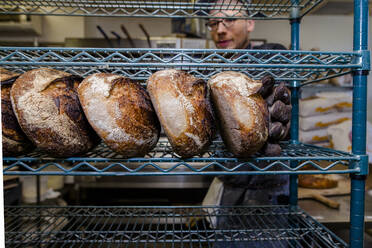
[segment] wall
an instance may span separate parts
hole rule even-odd
[[[320,48],[321,50],[338,51],[352,51],[353,33],[353,16],[305,16],[302,20],[300,27],[300,46],[302,50],[309,50],[312,48]],[[266,39],[270,42],[280,43],[288,47],[290,44],[290,25],[288,21],[256,21],[256,26],[255,30],[252,34],[252,38],[262,38]]]
[[[90,38],[104,38],[98,30],[96,26],[100,25],[107,35],[111,38],[115,38],[115,36],[111,34],[111,30],[117,33],[123,38],[126,37],[120,28],[121,24],[123,24],[132,38],[140,38],[145,36],[141,29],[139,28],[138,24],[142,24],[150,36],[165,36],[170,34],[171,30],[171,23],[169,19],[161,18],[154,19],[150,18],[118,18],[110,17],[102,18],[90,17],[86,17],[85,22],[85,37]]]
[[[69,37],[84,38],[84,17],[76,17],[54,16],[44,16],[43,23],[43,32],[39,39],[46,42],[64,42],[65,37]]]
[[[32,16],[32,25],[37,27],[37,31],[41,33],[38,36],[29,32],[26,33],[21,30],[14,32],[10,34],[9,33],[5,34],[5,33],[0,34],[0,41],[7,41],[26,42],[33,41],[36,39],[40,42],[47,42],[51,43],[58,42],[64,42],[66,37],[71,37],[84,38],[85,33],[84,30],[84,17],[75,17],[53,16]],[[14,26],[13,29],[18,30]]]

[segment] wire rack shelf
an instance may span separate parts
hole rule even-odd
[[[78,157],[62,158],[53,158],[37,150],[20,157],[3,157],[4,167],[3,171],[4,175],[92,175],[100,176],[139,175],[191,175],[195,174],[208,175],[277,174],[333,174],[356,173],[361,171],[357,165],[360,158],[351,154],[320,147],[304,144],[293,144],[286,142],[281,142],[282,154],[277,157],[265,157],[260,154],[250,158],[236,158],[226,150],[221,141],[215,141],[211,147],[203,154],[191,158],[183,159],[173,152],[168,140],[158,141],[157,147],[142,158],[126,158],[110,150],[106,145],[102,143],[91,151]],[[290,161],[297,162],[296,166],[290,165]]]
[[[299,208],[286,206],[236,207],[116,207],[109,206],[99,207],[84,207],[78,206],[62,207],[24,206],[22,207],[5,207],[5,231],[6,247],[98,247],[230,247],[238,245],[245,247],[348,247],[345,243]],[[215,222],[217,217],[225,222],[223,224]]]
[[[35,68],[50,67],[85,77],[91,74],[99,72],[107,72],[119,74],[137,80],[145,80],[156,71],[169,68],[184,70],[200,78],[207,80],[212,76],[222,71],[230,70],[242,72],[255,79],[259,79],[268,74],[279,80],[297,80],[303,82],[316,81],[345,74],[353,70],[362,68],[362,53],[354,52],[325,52],[303,51],[273,50],[224,50],[202,49],[129,49],[125,48],[111,49],[83,48],[64,48],[0,47],[0,65],[6,69],[21,73]]]
[[[187,18],[211,18],[210,11],[213,10],[214,14],[228,10],[240,10],[240,14],[245,18],[262,19],[289,19],[290,15],[293,11],[297,12],[301,17],[308,13],[319,4],[323,0],[300,0],[296,2],[281,0],[277,1],[267,0],[253,0],[251,4],[237,3],[221,4],[217,4],[207,0],[201,1],[172,0],[154,1],[149,1],[99,0],[0,0],[0,14],[22,14],[45,15],[74,16],[105,16],[128,17],[149,17],[178,18],[182,17]]]

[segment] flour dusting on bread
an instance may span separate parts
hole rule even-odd
[[[211,78],[210,83],[213,84],[213,87],[223,88],[223,86],[227,86],[228,87],[236,93],[237,93],[245,97],[248,97],[258,92],[262,85],[260,82],[251,79],[244,74],[236,72],[230,71],[221,73],[215,75]]]
[[[214,132],[214,118],[208,96],[207,87],[206,83],[183,71],[171,69],[155,72],[147,81],[147,88],[159,119],[170,142],[174,151],[182,157],[190,157],[201,153],[210,145]]]
[[[41,68],[29,71],[21,75],[15,82],[12,87],[11,92],[12,106],[18,121],[22,129],[28,137],[40,149],[55,156],[62,157],[69,156],[85,152],[92,148],[96,143],[96,136],[91,129],[82,112],[75,88],[79,83],[81,79],[72,76],[68,73],[47,68]]]
[[[268,124],[265,117],[268,113],[265,101],[257,92],[261,88],[262,84],[256,81],[251,79],[242,73],[226,71],[216,74],[207,82],[211,90],[211,94],[221,128],[221,133],[223,140],[230,152],[239,157],[250,156],[259,150],[265,143],[268,137]]]
[[[79,87],[78,91],[81,102],[89,122],[106,144],[113,150],[127,157],[138,156],[143,156],[155,146],[159,138],[160,128],[155,112],[152,107],[149,96],[143,87],[127,78],[119,75],[104,73],[97,73],[86,78]]]

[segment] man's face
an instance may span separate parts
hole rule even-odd
[[[224,10],[220,11],[216,10],[213,10],[209,13],[216,18],[210,18],[209,22],[214,24],[211,31],[211,36],[214,41],[217,48],[222,49],[243,49],[247,47],[249,43],[249,33],[254,30],[254,21],[245,19],[220,19],[217,17],[230,16],[242,16],[244,13],[237,10]],[[225,1],[225,3],[232,6],[239,2],[235,0]],[[220,4],[224,2],[224,0],[221,0],[216,2]]]

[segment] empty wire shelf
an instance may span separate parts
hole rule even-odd
[[[39,207],[25,207],[5,207],[5,231],[6,247],[277,247],[348,247],[345,243],[299,208],[284,206],[240,207]]]
[[[184,17],[189,18],[193,17],[202,18],[210,18],[209,11],[222,12],[228,9],[243,10],[242,13],[245,18],[262,19],[289,19],[291,13],[295,11],[301,17],[309,12],[323,0],[300,0],[296,2],[283,0],[274,1],[270,0],[253,0],[251,4],[238,3],[224,4],[216,4],[211,1],[189,1],[183,0],[143,1],[107,0],[0,0],[0,14],[25,14],[48,15],[91,16],[106,16],[129,17],[163,17],[167,18]]]
[[[303,82],[311,82],[342,75],[363,67],[363,61],[369,58],[369,54],[354,52],[325,52],[303,51],[273,50],[243,50],[183,49],[128,49],[66,48],[0,47],[0,65],[6,69],[21,73],[33,69],[43,67],[51,67],[84,77],[94,73],[102,72],[115,73],[137,80],[145,80],[155,72],[164,69],[173,68],[187,71],[199,78],[207,80],[212,76],[220,72],[229,70],[242,72],[255,79],[259,79],[268,74],[279,80],[297,80]]]
[[[360,172],[359,164],[360,158],[351,154],[320,147],[303,144],[293,144],[286,142],[281,143],[282,153],[279,157],[265,157],[260,154],[250,158],[236,158],[226,150],[221,141],[215,141],[206,153],[187,159],[183,159],[173,152],[168,140],[159,141],[155,149],[142,158],[126,158],[112,151],[102,143],[94,149],[80,157],[62,158],[53,158],[36,150],[26,155],[18,157],[3,157],[3,175],[97,175],[117,176],[122,175],[190,175],[194,174],[207,175],[268,174],[339,174]]]

